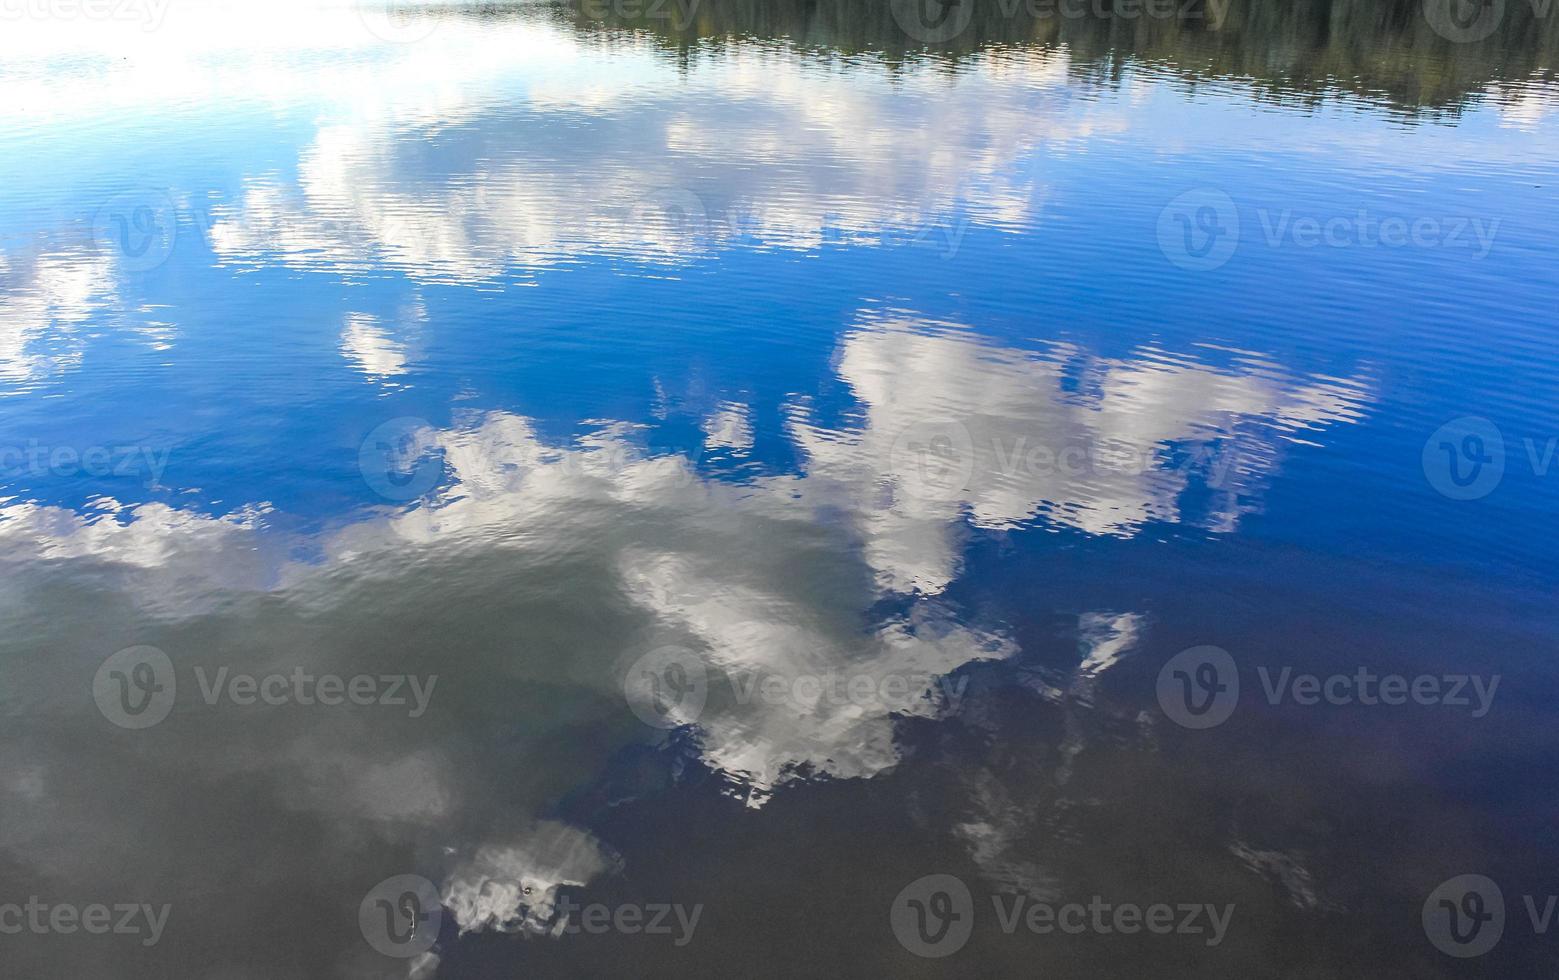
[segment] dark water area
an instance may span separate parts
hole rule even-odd
[[[1550,977],[1556,972],[1559,514],[1558,18],[1543,0],[1448,2],[633,0],[416,6],[33,0],[0,25],[0,973],[20,977],[1053,977]]]

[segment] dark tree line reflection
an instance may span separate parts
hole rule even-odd
[[[727,43],[774,43],[832,58],[870,57],[894,64],[929,58],[955,71],[961,62],[990,50],[1023,46],[1065,46],[1076,83],[1110,85],[1132,66],[1147,66],[1182,79],[1189,87],[1233,79],[1251,87],[1261,98],[1304,106],[1345,94],[1409,115],[1454,113],[1471,101],[1552,72],[1559,49],[1559,13],[1545,6],[1553,0],[959,0],[969,11],[952,8],[950,26],[966,18],[948,40],[922,41],[903,26],[918,0],[569,0],[553,13],[606,43],[628,31],[649,35],[686,63],[718,56]],[[491,4],[463,8],[468,17],[512,16],[514,8]]]

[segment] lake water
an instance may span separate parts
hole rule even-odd
[[[1198,977],[1537,977],[1559,969],[1551,896],[1559,895],[1559,609],[1559,263],[1559,15],[1539,0],[1046,2],[867,0],[623,0],[416,7],[31,0],[3,7],[0,52],[0,972],[16,977]]]

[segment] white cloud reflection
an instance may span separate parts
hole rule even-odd
[[[753,445],[753,430],[749,407],[740,403],[730,402],[723,405],[704,419],[702,427],[705,434],[704,448],[709,451],[721,450],[739,454],[749,451]]]
[[[964,537],[973,529],[1009,530],[1038,522],[1099,535],[1131,536],[1150,522],[1186,523],[1180,497],[1189,489],[1222,480],[1196,522],[1217,532],[1233,529],[1279,466],[1286,446],[1360,417],[1368,386],[1362,379],[1296,379],[1255,355],[1236,354],[1221,368],[1156,349],[1109,359],[1066,346],[1035,354],[1001,347],[954,327],[872,314],[843,343],[839,370],[862,406],[862,420],[828,428],[798,404],[789,432],[805,458],[804,471],[733,485],[700,476],[684,456],[646,456],[636,445],[632,425],[606,425],[571,449],[545,445],[527,419],[501,412],[478,415],[429,437],[444,461],[445,480],[432,501],[345,525],[323,537],[317,558],[276,564],[262,553],[264,507],[218,519],[154,503],[130,509],[106,500],[95,515],[19,502],[0,507],[0,545],[10,560],[92,559],[126,567],[125,586],[158,605],[171,593],[208,596],[196,580],[226,588],[293,588],[371,556],[435,547],[513,549],[545,558],[589,545],[602,549],[620,590],[665,629],[694,642],[722,666],[797,674],[849,663],[864,671],[945,673],[970,660],[1000,654],[1002,641],[928,619],[881,624],[874,633],[812,622],[816,598],[787,579],[796,548],[812,545],[816,529],[844,517],[854,536],[835,546],[856,555],[879,594],[935,595],[957,578]],[[767,788],[788,768],[810,765],[844,774],[868,775],[893,763],[886,718],[766,717],[755,703],[728,732],[706,743],[708,762]],[[891,450],[900,433],[926,417],[959,419],[975,437],[971,478],[954,495],[928,500],[909,492]],[[1010,459],[1033,448],[1125,446],[1139,466],[1026,469]],[[664,528],[698,528],[670,543],[590,530],[602,523],[641,527],[626,514]],[[709,428],[716,445],[745,445],[741,411],[728,405]],[[875,600],[857,592],[854,609]]]
[[[32,382],[80,365],[84,338],[79,335],[95,314],[116,304],[114,265],[111,256],[85,246],[30,254],[0,252],[0,382]]]
[[[885,67],[861,66],[847,87],[787,56],[755,47],[733,47],[667,85],[668,66],[650,41],[622,39],[606,50],[540,22],[521,21],[495,27],[491,41],[548,53],[498,89],[472,84],[473,64],[452,62],[441,88],[385,97],[374,108],[322,126],[301,154],[296,183],[268,175],[249,179],[241,201],[222,209],[211,238],[218,255],[231,262],[284,264],[350,274],[385,265],[423,281],[491,280],[511,271],[556,266],[590,254],[660,264],[683,262],[738,241],[761,247],[812,249],[827,241],[878,242],[889,236],[930,235],[954,249],[964,221],[1013,230],[1034,222],[1041,186],[1016,163],[1041,143],[1061,143],[1125,126],[1100,108],[1072,112],[1059,98],[1068,65],[1064,52],[1010,52],[975,59],[954,86],[932,75],[895,76]],[[457,30],[462,45],[439,49],[458,59],[480,41]],[[484,120],[479,143],[464,147],[476,119]],[[561,116],[568,116],[566,141],[557,139]]]
[[[1363,378],[1296,379],[1266,358],[1237,351],[1223,368],[1150,347],[1127,357],[1101,357],[1067,344],[1034,353],[999,347],[953,324],[935,324],[890,314],[873,314],[844,340],[839,372],[864,408],[863,425],[824,427],[803,404],[793,416],[792,435],[807,457],[807,491],[846,499],[881,585],[894,591],[939,592],[956,576],[961,545],[956,530],[965,515],[974,527],[998,530],[1019,527],[1037,519],[1094,534],[1131,536],[1149,522],[1186,523],[1181,496],[1195,484],[1211,491],[1212,505],[1194,521],[1213,530],[1231,530],[1258,503],[1256,494],[1278,465],[1284,446],[1326,426],[1359,420],[1369,387]],[[895,453],[916,426],[952,426],[969,438],[958,450],[968,471],[950,493],[920,494]],[[886,484],[892,500],[879,504]]]
[[[405,373],[408,359],[405,345],[395,340],[375,316],[363,313],[349,313],[345,319],[340,342],[341,351],[353,364],[357,370],[372,379],[384,379]]]
[[[693,728],[693,750],[756,807],[797,776],[873,777],[900,762],[896,717],[949,711],[935,678],[1016,652],[1010,636],[960,621],[935,595],[956,578],[966,535],[1038,524],[1125,537],[1149,524],[1190,521],[1178,497],[1209,474],[1171,464],[1165,447],[1231,445],[1239,454],[1228,485],[1198,522],[1225,531],[1254,506],[1288,446],[1360,417],[1368,385],[1361,379],[1297,378],[1258,356],[1226,352],[1219,365],[1155,349],[1110,358],[1063,346],[1037,353],[1002,347],[961,328],[898,314],[867,313],[843,341],[837,365],[860,405],[860,418],[826,427],[804,402],[793,407],[789,432],[805,461],[800,471],[731,484],[701,475],[687,457],[644,454],[631,424],[608,424],[570,448],[545,444],[529,420],[504,412],[473,414],[429,437],[444,463],[444,480],[425,502],[362,516],[316,538],[289,540],[263,506],[220,518],[155,503],[130,508],[105,499],[93,515],[23,502],[0,503],[0,560],[14,568],[69,568],[90,576],[99,597],[185,624],[239,663],[303,657],[312,668],[344,671],[339,658],[357,656],[376,668],[411,661],[443,676],[439,696],[459,699],[459,675],[478,672],[481,700],[457,703],[458,729],[438,728],[438,704],[421,727],[380,728],[339,713],[288,714],[260,727],[224,727],[194,714],[168,731],[182,745],[177,781],[245,778],[286,820],[305,815],[333,827],[338,866],[366,847],[431,845],[458,824],[469,829],[423,863],[443,867],[445,896],[461,927],[546,932],[557,889],[611,869],[609,851],[578,831],[515,832],[604,759],[569,756],[554,740],[579,712],[608,710],[630,740],[648,732],[628,720],[621,685],[625,663],[662,642],[695,650],[719,676],[922,678],[901,704],[713,697]],[[976,440],[1124,442],[1151,463],[1142,472],[1010,473],[979,451],[971,480],[949,499],[908,496],[890,450],[900,430],[927,416],[962,418]],[[97,787],[72,783],[58,758],[10,768],[27,776],[0,786],[7,807],[52,813],[51,789],[65,779],[80,814],[95,792],[129,793],[118,776]],[[1087,701],[1093,679],[1131,650],[1143,627],[1127,614],[1081,622],[1088,645],[1065,700]],[[1004,846],[1002,804],[987,800],[989,819],[959,831],[995,879],[1041,892],[1045,877]],[[502,644],[407,646],[406,633],[437,623],[506,622],[515,630]],[[44,825],[23,822],[0,843],[18,861],[54,860]],[[547,691],[546,706],[480,723],[496,688]],[[732,401],[705,426],[710,442],[732,448],[747,441],[748,411]],[[81,680],[60,661],[32,662],[25,669],[60,672],[60,686]],[[1062,762],[1083,749],[1084,729],[1074,726]],[[18,589],[36,576],[10,576],[0,606]],[[160,809],[121,814],[131,830]],[[503,789],[500,826],[489,823],[497,786]],[[862,615],[886,598],[898,612]],[[344,872],[308,864],[296,876]]]

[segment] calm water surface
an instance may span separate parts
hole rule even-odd
[[[0,27],[0,968],[15,977],[1081,977],[1540,977],[1559,967],[1543,913],[1558,890],[1558,460],[1559,16],[1540,3],[1229,2],[1123,7],[975,3],[923,12],[888,0],[586,2],[393,8],[143,3],[119,17],[34,5]]]

